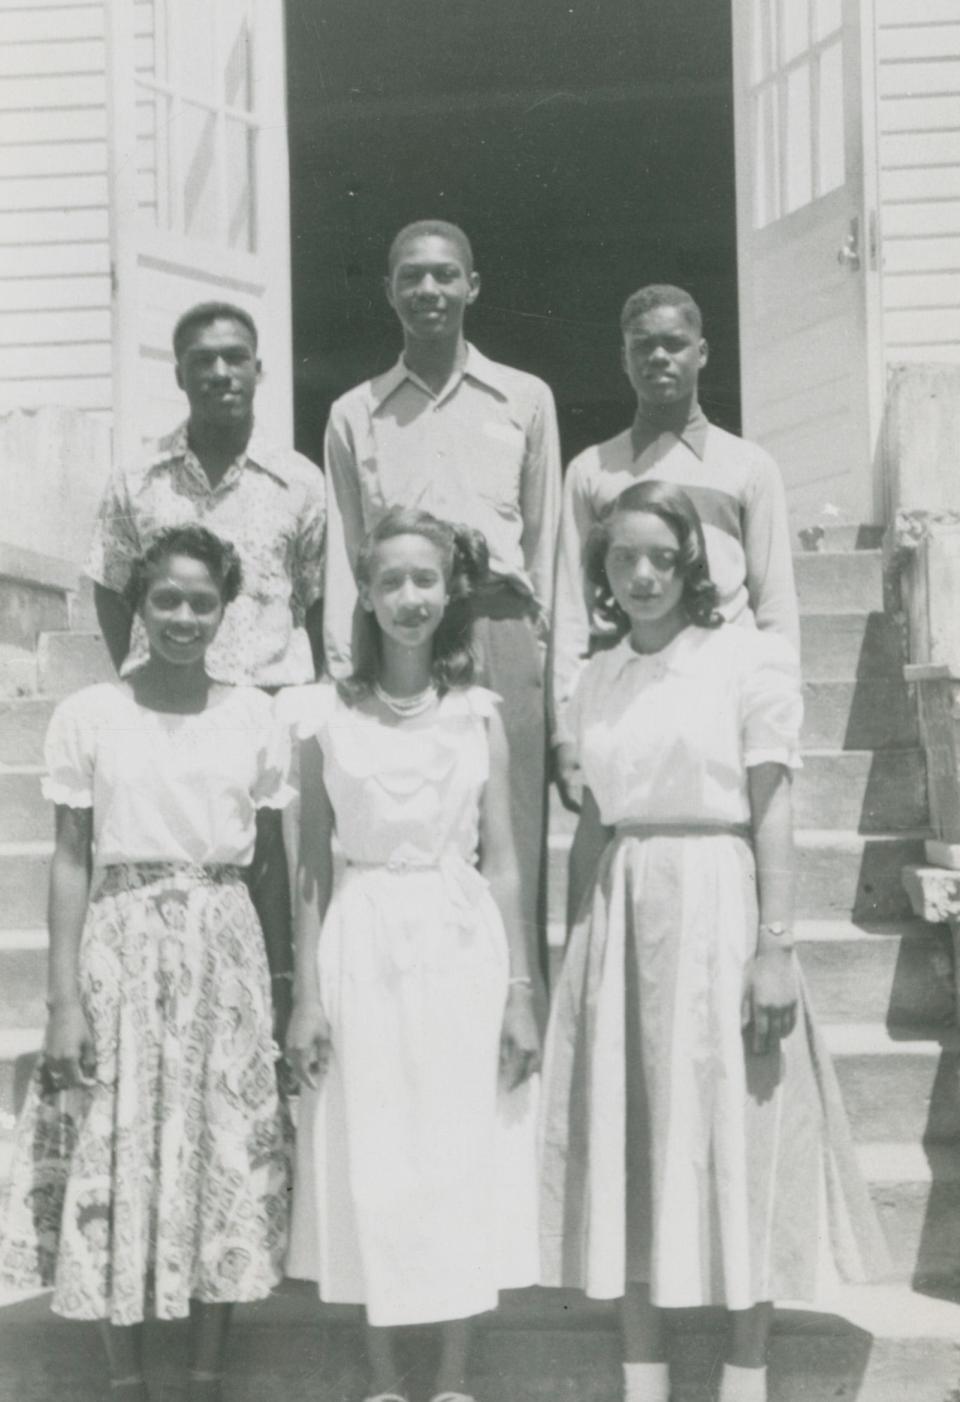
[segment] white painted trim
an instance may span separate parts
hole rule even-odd
[[[129,461],[139,449],[139,432],[136,419],[137,329],[135,325],[137,193],[136,183],[137,143],[135,115],[133,9],[128,0],[106,0],[109,220],[112,295],[111,300],[113,412],[113,448],[116,461]]]

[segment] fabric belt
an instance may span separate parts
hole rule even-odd
[[[104,867],[95,882],[94,898],[124,890],[133,889],[164,880],[186,879],[197,884],[218,885],[244,882],[248,868],[231,864],[218,864],[202,865],[183,862],[151,861],[125,864],[112,864]]]
[[[753,835],[749,824],[717,823],[668,823],[662,824],[625,821],[615,825],[616,838],[635,837],[639,838],[660,837],[710,836],[723,835],[739,837],[751,842]]]

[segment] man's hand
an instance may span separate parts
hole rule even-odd
[[[582,772],[576,754],[575,746],[571,743],[566,742],[555,745],[553,752],[553,761],[554,777],[562,803],[567,810],[576,813],[580,812],[582,802],[583,786]]]

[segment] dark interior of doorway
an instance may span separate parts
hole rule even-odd
[[[384,0],[287,0],[296,426],[298,447],[319,460],[328,406],[345,388],[393,364],[399,347],[398,327],[381,291],[386,249],[395,230],[411,219],[440,216],[462,224],[473,240],[484,289],[468,320],[468,334],[486,354],[543,376],[556,393],[566,456],[621,429],[631,416],[631,394],[619,367],[618,312],[626,294],[647,281],[678,282],[702,303],[712,355],[701,388],[706,412],[727,428],[740,427],[730,12],[728,0]]]

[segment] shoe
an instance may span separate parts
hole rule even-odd
[[[366,1398],[363,1402],[407,1402],[406,1398],[399,1394],[393,1393],[380,1393]]]
[[[476,1402],[472,1396],[461,1392],[447,1391],[433,1396],[432,1402]]]
[[[109,1390],[107,1396],[108,1402],[149,1402],[149,1396],[144,1378],[140,1374],[126,1378],[110,1381]]]

